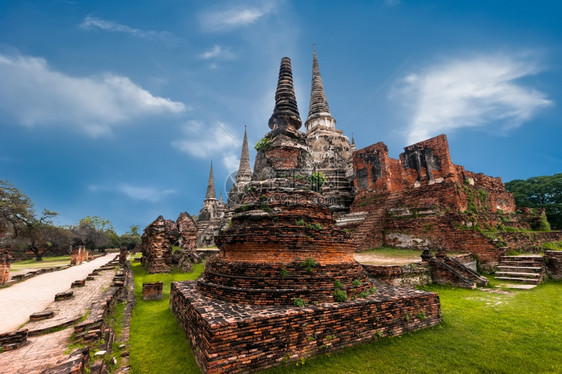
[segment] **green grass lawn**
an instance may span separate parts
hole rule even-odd
[[[423,250],[410,249],[406,249],[387,247],[380,247],[365,251],[355,253],[360,256],[363,255],[375,255],[379,257],[388,258],[409,259],[414,260],[421,260],[420,256]],[[448,255],[455,254],[460,254],[460,252],[447,252]],[[430,251],[435,255],[435,250]]]
[[[24,260],[11,263],[11,269],[14,270],[24,269],[41,268],[52,267],[70,264],[71,256],[66,256],[43,257],[43,261],[35,261],[35,259]]]
[[[405,335],[365,344],[326,356],[307,359],[304,365],[291,365],[270,369],[268,373],[394,373],[562,373],[562,331],[559,320],[562,315],[562,282],[549,282],[529,291],[515,291],[509,294],[502,294],[437,286],[431,286],[424,289],[440,293],[444,322],[439,326]]]
[[[445,322],[436,327],[393,338],[386,338],[325,356],[307,359],[304,364],[293,364],[268,370],[267,373],[405,373],[562,373],[562,329],[560,328],[562,282],[549,282],[529,291],[511,291],[505,294],[438,286],[430,286],[423,289],[439,292]],[[199,373],[188,342],[170,310],[168,300],[171,280],[196,279],[204,268],[200,265],[196,266],[193,272],[187,274],[175,273],[169,274],[147,275],[139,263],[134,264],[137,305],[133,313],[131,325],[130,356],[132,373]],[[142,302],[140,292],[142,282],[150,282],[164,280],[164,301]]]
[[[144,373],[149,374],[156,374],[199,373],[190,345],[169,307],[170,285],[172,281],[192,280],[197,279],[204,269],[204,264],[196,264],[190,273],[182,273],[175,271],[169,274],[148,274],[140,263],[132,263],[135,280],[135,294],[136,304],[132,314],[130,329],[130,359],[131,373],[136,374]],[[163,281],[163,299],[159,301],[142,301],[142,283]]]

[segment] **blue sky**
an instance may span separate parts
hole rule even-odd
[[[73,224],[86,215],[107,217],[121,234],[134,224],[144,227],[160,214],[175,219],[182,210],[197,215],[204,198],[209,167],[213,160],[217,192],[225,194],[224,181],[237,168],[244,125],[248,126],[249,144],[254,145],[268,130],[280,58],[291,56],[297,98],[303,120],[308,111],[313,43],[316,47],[324,85],[333,116],[346,135],[354,134],[359,149],[380,141],[388,145],[391,156],[397,158],[405,145],[443,133],[448,136],[453,162],[476,172],[501,177],[505,181],[561,172],[562,37],[561,6],[555,1],[369,1],[160,1],[42,1],[2,1],[0,7],[0,178],[9,180],[31,197],[39,211],[44,208],[59,211],[59,224]]]

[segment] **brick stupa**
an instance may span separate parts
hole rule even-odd
[[[352,240],[346,232],[335,226],[331,211],[309,180],[314,170],[305,135],[299,131],[301,121],[294,93],[290,59],[282,58],[274,112],[269,121],[270,131],[261,142],[252,176],[241,204],[236,209],[230,225],[215,238],[221,253],[207,264],[205,272],[199,281],[172,282],[170,306],[191,342],[198,365],[204,373],[245,372],[264,368],[365,342],[377,336],[396,335],[434,325],[441,321],[438,294],[376,284],[353,258],[354,247]]]

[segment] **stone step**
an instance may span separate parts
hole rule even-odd
[[[543,262],[538,262],[518,261],[499,261],[499,266],[518,266],[533,267],[542,266]]]
[[[507,272],[501,271],[499,272],[495,272],[496,276],[508,276],[522,278],[539,278],[543,275],[539,273],[535,273],[515,272]]]
[[[527,278],[523,278],[507,277],[495,277],[496,280],[502,280],[507,281],[518,282],[534,284],[539,284],[540,282],[540,280],[531,279]]]
[[[526,272],[533,272],[542,273],[543,269],[542,267],[529,267],[515,266],[499,265],[498,264],[497,269],[503,271],[512,271],[519,272],[517,271]]]

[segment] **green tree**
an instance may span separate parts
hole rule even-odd
[[[125,247],[129,250],[131,250],[139,246],[141,242],[141,237],[139,233],[139,226],[137,225],[132,225],[127,233],[123,234],[120,238],[121,246]]]
[[[120,237],[115,231],[112,224],[109,220],[99,216],[88,216],[79,220],[79,225],[72,230],[75,232],[77,239],[77,244],[83,245],[92,250],[96,249],[103,250],[108,247],[115,248],[119,248],[121,245]]]
[[[16,246],[25,250],[29,250],[34,253],[37,261],[41,261],[44,254],[49,248],[49,238],[53,228],[52,218],[58,215],[59,213],[45,209],[40,217],[37,216],[30,198],[8,181],[4,180],[0,180],[0,228],[2,237],[9,235]]]
[[[553,229],[562,229],[562,173],[549,176],[544,176],[532,177],[525,180],[513,180],[505,184],[507,190],[513,193],[516,205],[519,207],[545,208],[547,217],[550,224]]]

